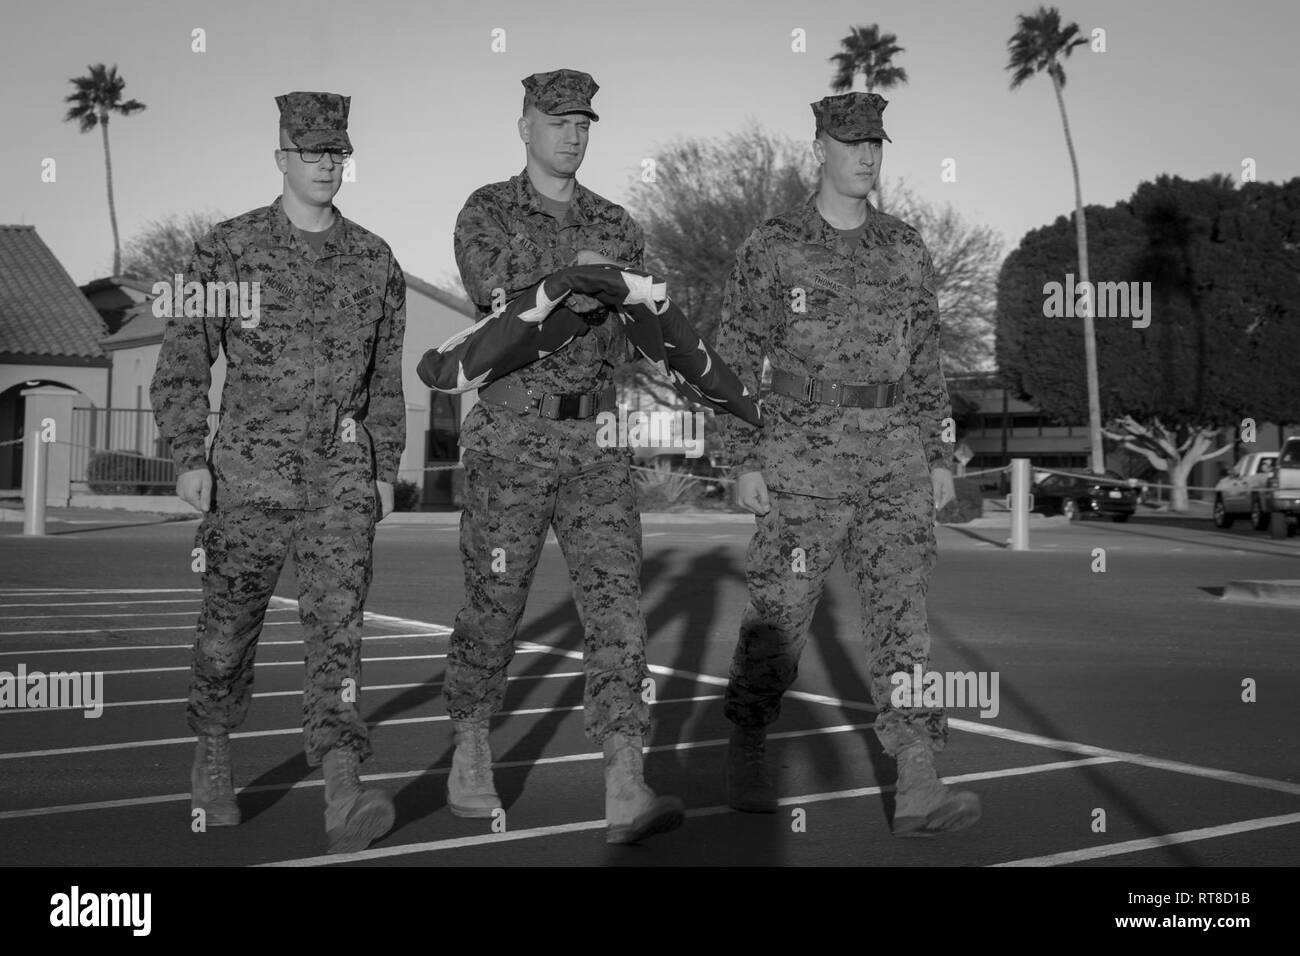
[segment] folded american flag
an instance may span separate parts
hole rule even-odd
[[[755,398],[734,373],[698,334],[678,307],[669,300],[665,284],[647,273],[611,265],[588,265],[561,269],[524,291],[496,311],[424,355],[417,368],[420,379],[433,390],[454,394],[474,389],[562,349],[587,329],[584,319],[560,304],[571,292],[592,296],[614,312],[636,350],[670,379],[685,396],[730,413],[756,426],[762,421]]]

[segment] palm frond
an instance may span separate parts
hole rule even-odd
[[[1035,14],[1018,14],[1016,31],[1008,42],[1009,60],[1006,69],[1012,72],[1011,89],[1015,90],[1034,75],[1045,71],[1061,85],[1065,86],[1065,73],[1060,61],[1079,45],[1088,42],[1080,36],[1077,22],[1062,27],[1059,12],[1055,7],[1047,8],[1040,6]]]

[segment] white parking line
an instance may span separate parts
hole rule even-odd
[[[153,650],[193,650],[193,643],[186,644],[110,646],[65,648],[36,648],[14,651],[0,651],[0,657],[40,656],[50,654],[88,653]],[[363,634],[363,641],[389,640],[418,637],[437,637],[446,636],[450,630],[439,633],[434,633],[423,631],[392,634]],[[258,640],[258,647],[304,645],[303,639],[281,640]]]
[[[1047,867],[1105,858],[1223,837],[1270,828],[1300,823],[1300,813],[1291,813],[1190,830],[1093,847],[1004,862],[991,865],[997,867]]]
[[[113,676],[179,672],[189,672],[192,665],[108,670],[95,672],[107,676]],[[372,663],[398,661],[444,659],[447,654],[428,654],[422,655],[391,656],[362,658],[362,663]],[[303,660],[292,660],[288,661],[256,661],[253,667],[292,666],[303,666]],[[37,710],[0,708],[0,714],[9,714],[32,713]]]
[[[103,703],[104,708],[186,704],[188,697],[181,698],[149,699]],[[401,690],[442,685],[442,680],[424,682],[376,685],[363,685],[362,693],[389,690]],[[507,677],[508,682],[584,677],[585,673],[581,671],[571,671],[534,675],[523,675]],[[12,715],[23,714],[32,715],[55,712],[84,712],[85,707],[63,707],[61,708],[40,708],[19,710],[7,709],[0,709],[0,715],[8,714]],[[270,692],[257,692],[252,695],[253,699],[293,696],[302,697],[303,690],[294,690]],[[386,660],[394,658],[378,658],[374,660]]]
[[[75,812],[126,808],[167,802],[188,801],[191,795],[187,792],[170,794],[0,811],[0,821]],[[493,771],[603,760],[603,752],[592,752],[514,761],[494,761]],[[399,781],[449,773],[450,767],[445,766],[408,771],[366,774],[359,778],[365,782]],[[853,724],[769,734],[768,740],[825,735],[870,729],[870,724]],[[324,786],[320,778],[289,784],[268,784],[238,788],[239,795],[267,792],[285,792]],[[679,751],[728,746],[729,739],[714,739],[646,747],[646,753]]]
[[[41,750],[0,753],[0,760],[9,760],[148,748],[152,747],[193,744],[196,739],[192,736],[123,742]],[[584,710],[585,704],[571,706],[533,708],[499,712],[501,716],[521,716],[569,712]],[[450,721],[450,716],[437,716],[388,719],[367,725],[371,728]],[[259,731],[235,732],[229,735],[231,739],[285,735],[302,733],[302,726]],[[721,695],[663,699],[655,701],[652,706],[719,700]]]
[[[91,628],[86,629],[37,630],[23,631],[0,631],[0,638],[22,636],[48,635],[85,634],[100,634],[108,632],[109,628]],[[181,624],[183,625],[131,627],[112,628],[113,633],[156,631],[188,631],[194,629],[194,624]],[[265,621],[263,627],[298,625],[297,619],[289,621]]]
[[[81,602],[56,602],[52,603],[42,602],[10,604],[0,604],[0,609],[24,607],[69,607],[92,606],[133,606],[145,604],[174,604],[178,603],[195,604],[194,598],[177,598],[173,599],[166,599],[135,601],[103,601]]]
[[[354,853],[317,856],[260,864],[264,867],[294,867],[317,866],[382,859],[553,836],[605,828],[605,821],[601,819],[497,833],[386,847],[376,847]],[[945,782],[993,779],[1003,777],[1072,769],[1104,761],[1091,760],[1065,761],[945,778]],[[812,803],[879,795],[894,788],[875,786],[855,789],[799,795],[779,799],[778,804],[785,806],[800,806]],[[688,809],[686,817],[709,816],[735,812],[729,806]]]
[[[128,588],[68,588],[64,589],[56,588],[0,588],[0,594],[6,595],[33,596],[43,595],[60,596],[80,594],[155,594],[178,593],[197,594],[201,593],[202,588],[172,588],[150,589]]]
[[[1207,767],[1130,752],[1066,741],[989,725],[974,721],[949,719],[950,727],[1005,740],[1085,755],[1112,757],[1120,761],[1151,769],[1161,770],[1300,796],[1300,784],[1287,781]]]
[[[187,611],[138,611],[122,613],[106,613],[97,611],[80,614],[57,614],[53,615],[41,614],[9,615],[0,616],[0,621],[21,620],[44,620],[78,618],[111,618],[153,616],[196,617],[198,613],[198,608]],[[279,608],[268,608],[268,613],[277,612],[289,612],[295,609],[281,607]]]
[[[1291,794],[1300,795],[1300,784],[1164,759],[1133,752],[1126,752],[1042,736],[991,725],[986,722],[949,718],[948,727],[999,739],[1090,756],[1106,757],[1140,766]],[[845,700],[831,696],[791,690],[786,693],[786,698],[836,706],[846,710],[876,713],[875,708],[867,703]],[[715,686],[726,686],[728,679],[657,665],[649,665],[650,673],[684,677],[694,681]],[[582,652],[562,649],[534,642],[520,642],[517,648],[582,660]],[[426,621],[375,615],[376,621],[391,621],[405,627],[431,628],[439,626]]]
[[[1062,740],[991,725],[986,722],[949,718],[948,723],[950,728],[1018,743],[1092,756],[1105,757],[1135,765],[1296,795],[1300,795],[1300,784],[1287,781],[1207,767],[1140,754]],[[875,708],[870,704],[792,690],[786,692],[785,697],[840,707],[846,710],[876,713]],[[724,686],[728,683],[726,679],[650,664],[651,673],[688,677],[703,683]],[[569,651],[525,641],[519,646],[567,657],[582,657],[581,652]]]

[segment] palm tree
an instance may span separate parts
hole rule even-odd
[[[889,89],[908,82],[906,71],[901,67],[893,66],[892,58],[905,50],[897,45],[895,34],[881,34],[877,23],[868,27],[853,27],[849,35],[841,39],[843,50],[829,59],[838,68],[830,86],[837,93],[851,91],[858,74],[863,76],[868,93]],[[877,205],[883,212],[883,193],[879,177],[876,184]]]
[[[72,104],[64,118],[65,121],[79,120],[81,133],[87,133],[98,125],[102,131],[106,165],[108,200],[114,247],[113,275],[119,274],[121,255],[119,234],[113,194],[112,168],[108,137],[109,113],[114,112],[128,116],[146,108],[144,104],[134,99],[123,102],[121,98],[126,81],[117,74],[116,64],[109,70],[101,63],[88,67],[89,74],[68,80],[76,87],[75,92],[66,97],[64,101]]]
[[[1080,279],[1085,286],[1090,280],[1086,222],[1082,200],[1078,165],[1062,94],[1066,79],[1061,59],[1069,56],[1074,47],[1086,43],[1076,23],[1061,26],[1059,10],[1040,6],[1034,15],[1018,15],[1018,28],[1008,43],[1011,57],[1006,69],[1012,71],[1011,90],[1015,90],[1037,73],[1046,72],[1051,78],[1059,107],[1074,178],[1075,196],[1075,217]],[[1093,308],[1088,308],[1083,315],[1088,396],[1091,469],[1097,474],[1104,471],[1099,395],[1097,356]]]

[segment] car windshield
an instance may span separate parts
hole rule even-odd
[[[1279,466],[1289,468],[1300,467],[1300,441],[1290,441],[1282,452]]]

